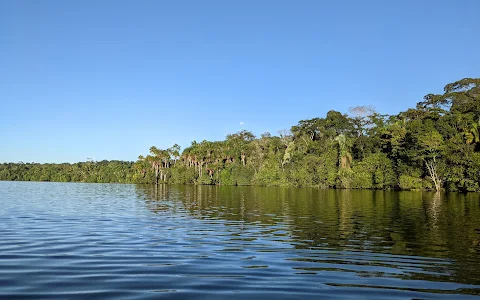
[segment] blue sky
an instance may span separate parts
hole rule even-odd
[[[258,135],[266,131],[273,133],[296,124],[301,119],[324,116],[331,109],[346,113],[352,106],[373,105],[381,113],[395,114],[415,105],[427,93],[440,93],[446,84],[465,77],[480,77],[479,0],[442,1],[438,0],[406,1],[248,1],[105,1],[49,1],[1,0],[0,7],[0,162],[69,162],[110,159],[134,160],[154,145],[164,149],[176,142],[185,147],[193,140],[221,140],[228,134],[245,128]]]

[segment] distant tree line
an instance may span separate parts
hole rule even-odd
[[[258,137],[246,130],[227,135],[224,141],[194,141],[183,152],[177,144],[168,149],[150,148],[150,155],[140,157],[136,162],[107,161],[70,164],[0,164],[0,180],[72,181],[93,182],[150,183],[286,186],[332,188],[421,190],[480,191],[480,78],[466,78],[445,86],[443,95],[429,94],[413,108],[395,115],[381,115],[372,107],[362,106],[351,108],[348,114],[330,110],[325,117],[302,120],[288,130],[279,131],[277,136],[265,133]]]
[[[0,180],[19,181],[44,181],[67,182],[113,183],[130,183],[134,182],[135,171],[134,166],[134,162],[116,161],[107,161],[105,160],[96,162],[92,161],[82,162],[70,164],[68,163],[57,164],[49,163],[45,164],[33,163],[6,163],[0,164]]]

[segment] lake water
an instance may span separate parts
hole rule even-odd
[[[478,298],[480,290],[480,203],[478,194],[441,194],[410,192],[362,191],[248,187],[176,186],[150,186],[106,184],[13,182],[0,182],[0,297],[10,299],[108,299],[189,298],[202,299],[303,299],[308,297],[355,298],[416,298],[449,299]]]

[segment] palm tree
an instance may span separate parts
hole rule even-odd
[[[465,129],[464,134],[466,139],[466,143],[469,144],[475,144],[480,142],[480,131],[479,133],[480,125],[480,121],[478,122],[476,122],[472,123],[470,127],[466,128]]]
[[[168,151],[170,156],[173,157],[174,161],[174,166],[176,166],[176,163],[179,157],[180,157],[180,153],[181,147],[177,144],[175,144],[166,151]]]
[[[339,159],[339,165],[341,169],[350,169],[350,168],[352,161],[352,156],[350,152],[349,153],[350,147],[350,143],[346,136],[343,134],[339,134],[335,139],[339,145],[339,150],[340,154]]]
[[[151,156],[147,156],[147,160],[149,161],[152,166],[152,167],[155,172],[155,183],[158,184],[159,179],[165,182],[166,180],[167,173],[164,169],[168,168],[169,166],[169,159],[170,157],[168,151],[159,149],[154,146],[153,145],[150,149]]]

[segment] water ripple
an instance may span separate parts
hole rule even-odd
[[[298,189],[280,189],[213,187],[149,187],[129,185],[0,182],[0,298],[14,299],[157,298],[259,298],[297,299],[306,297],[353,298],[472,298],[480,295],[480,256],[474,245],[479,233],[480,208],[478,199],[467,199],[462,202],[445,198],[443,205],[435,204],[445,213],[437,212],[434,227],[427,215],[432,212],[427,200],[417,199],[415,194],[384,194],[384,201],[375,192],[350,195],[344,192],[326,192]]]

